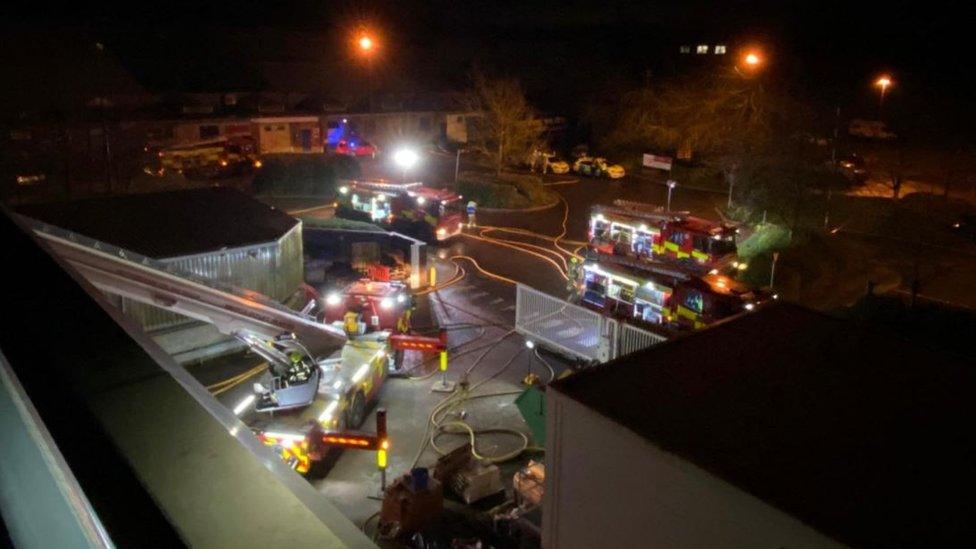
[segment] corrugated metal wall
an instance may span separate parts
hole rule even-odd
[[[192,256],[165,259],[161,260],[179,273],[186,273],[256,291],[280,301],[289,298],[303,281],[303,251],[301,223],[276,242]],[[122,309],[148,331],[173,327],[193,322],[188,318],[165,310],[122,298]]]

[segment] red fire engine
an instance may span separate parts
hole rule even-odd
[[[424,186],[421,182],[399,183],[378,180],[374,181],[350,181],[340,186],[337,215],[341,217],[378,223],[395,231],[410,235],[430,243],[445,240],[461,232],[462,216],[461,196],[448,189],[437,189]]]
[[[367,331],[388,330],[395,333],[403,333],[409,331],[409,319],[412,306],[412,297],[403,284],[396,282],[387,282],[361,279],[339,292],[328,293],[325,299],[324,322],[329,323],[344,320],[347,313],[351,311],[359,313]]]
[[[589,233],[590,247],[601,253],[644,259],[656,259],[667,258],[696,263],[718,268],[733,261],[736,253],[736,229],[733,225],[715,222],[692,216],[685,212],[664,212],[661,208],[641,203],[617,200],[613,206],[596,205],[592,208]]]
[[[598,254],[583,265],[580,299],[584,306],[626,321],[647,326],[680,330],[700,328],[723,318],[750,310],[769,299],[768,295],[751,290],[743,284],[725,275],[707,273],[698,266]]]

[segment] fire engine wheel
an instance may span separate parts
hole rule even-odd
[[[353,397],[349,408],[346,413],[346,428],[356,429],[360,427],[365,419],[366,411],[366,406],[365,397],[362,392],[357,392]]]

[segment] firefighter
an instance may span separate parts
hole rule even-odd
[[[578,285],[582,270],[582,262],[575,256],[570,258],[567,271],[568,280],[567,281],[567,290],[569,293],[569,299],[574,300],[578,295]]]
[[[362,311],[357,308],[352,308],[345,313],[343,323],[345,332],[350,336],[362,335],[365,331],[365,324],[362,320]]]

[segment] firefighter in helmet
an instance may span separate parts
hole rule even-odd
[[[582,272],[582,263],[578,257],[572,256],[568,264],[567,275],[567,291],[569,294],[569,299],[574,300],[578,295],[578,287]]]

